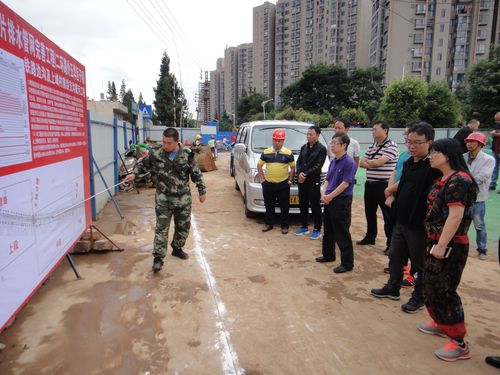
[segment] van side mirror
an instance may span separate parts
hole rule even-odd
[[[242,153],[246,152],[246,145],[243,143],[238,143],[234,145],[234,152],[237,152]]]

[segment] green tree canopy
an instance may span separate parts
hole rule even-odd
[[[155,119],[166,126],[179,126],[187,124],[187,113],[188,111],[187,102],[184,96],[184,92],[179,86],[175,77],[170,71],[170,60],[166,52],[164,52],[161,61],[159,79],[158,79],[156,88],[154,88],[155,96],[155,101],[154,101],[156,117]]]
[[[124,116],[127,121],[131,123],[135,123],[137,116],[132,113],[132,103],[135,103],[134,95],[130,88],[128,89],[123,96],[122,103],[124,105],[128,108],[128,114]]]
[[[395,127],[402,127],[410,121],[419,119],[424,109],[426,104],[427,88],[425,83],[421,79],[412,77],[407,77],[402,80],[393,81],[385,90],[383,99],[381,103],[377,117],[386,121],[391,125]]]
[[[339,114],[340,119],[341,118],[346,118],[350,120],[352,122],[369,122],[369,120],[368,116],[362,109],[358,108],[346,108],[342,110],[341,110]]]
[[[336,113],[349,103],[350,89],[348,81],[347,70],[339,65],[320,65],[313,65],[303,72],[302,78],[294,82],[282,90],[281,95],[283,106],[295,109],[301,108],[312,113],[318,113],[324,111],[331,113]]]
[[[468,101],[470,105],[470,113],[467,115],[477,117],[484,124],[488,126],[493,126],[494,120],[494,114],[500,110],[500,45],[492,48],[487,59],[481,60],[477,64],[473,65],[466,75],[466,86]]]
[[[236,113],[238,121],[242,123],[256,119],[260,119],[263,118],[263,113],[262,102],[268,99],[263,94],[255,92],[250,92],[250,93],[241,97],[239,101]],[[274,107],[271,102],[266,104],[266,112],[271,111]]]
[[[382,82],[384,77],[383,73],[378,69],[374,67],[369,67],[365,69],[361,68],[356,68],[350,73],[348,82],[350,87],[350,101],[347,108],[358,108],[363,112],[372,120],[375,116],[383,94]]]
[[[420,115],[420,119],[427,122],[437,128],[454,127],[458,125],[458,121],[460,117],[460,109],[458,101],[455,95],[450,90],[446,81],[441,81],[437,82],[431,82],[427,87],[427,94],[425,106]]]

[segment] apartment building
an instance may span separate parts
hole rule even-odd
[[[254,90],[253,71],[253,43],[248,43],[237,46],[237,103],[241,97],[249,93]]]
[[[274,66],[275,62],[274,58],[275,48],[275,26],[276,6],[268,1],[263,4],[253,8],[253,83],[256,92],[261,93],[268,98],[274,98]]]
[[[210,120],[220,120],[225,109],[224,108],[224,58],[218,58],[216,65],[216,70],[211,71],[210,74]]]
[[[362,67],[368,67],[369,57],[371,2],[363,0],[278,0],[276,6],[275,61],[275,97],[278,98],[283,88],[300,78],[303,72],[312,64],[341,64],[349,70],[357,66]]]
[[[495,42],[498,31],[498,0],[450,0],[442,1],[418,0],[410,2],[383,0],[372,0],[372,8],[370,54],[370,65],[378,66],[384,74],[386,84],[409,75],[419,77],[427,82],[445,79],[454,88],[463,80],[466,72],[473,64],[487,56],[490,44]]]
[[[237,74],[238,70],[237,67],[237,47],[228,47],[224,52],[224,108],[227,113],[231,115],[235,113],[237,106],[237,88],[238,78]]]

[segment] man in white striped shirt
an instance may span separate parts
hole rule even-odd
[[[373,124],[372,131],[374,142],[368,149],[363,158],[360,162],[359,166],[366,169],[366,180],[364,193],[365,215],[367,222],[367,231],[364,238],[356,243],[359,245],[370,245],[375,244],[375,239],[377,235],[377,208],[380,207],[384,220],[384,229],[386,237],[386,245],[388,250],[392,233],[392,227],[390,217],[390,208],[385,205],[385,196],[384,191],[388,184],[388,181],[395,168],[399,154],[397,144],[388,138],[389,126],[385,123],[380,121]]]

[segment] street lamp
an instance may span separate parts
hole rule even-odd
[[[263,114],[264,120],[266,119],[266,115],[265,108],[266,104],[274,100],[275,99],[269,99],[267,100],[266,100],[261,103],[262,105],[263,110]]]

